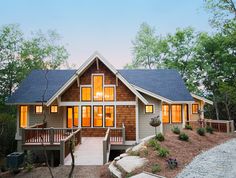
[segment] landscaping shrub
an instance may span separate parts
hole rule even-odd
[[[213,134],[213,128],[210,126],[206,126],[206,132],[212,134]]]
[[[178,126],[175,126],[172,128],[172,132],[176,134],[180,134],[180,130]]]
[[[178,163],[176,159],[174,158],[170,158],[167,160],[168,166],[171,170],[172,169],[176,168],[178,165]]]
[[[193,130],[191,125],[185,125],[185,129],[189,130]]]
[[[155,139],[151,139],[148,143],[148,145],[152,147],[157,150],[159,150],[160,146],[158,142],[157,144],[157,141]]]
[[[161,171],[161,169],[160,165],[156,164],[154,164],[151,169],[152,173],[154,173],[154,174]]]
[[[155,138],[159,141],[161,142],[165,140],[164,135],[162,133],[158,133]]]
[[[179,140],[186,141],[190,140],[189,139],[189,136],[185,133],[183,132],[179,134]]]
[[[160,153],[158,153],[160,157],[165,157],[169,154],[169,150],[163,147],[159,148],[158,152]]]
[[[205,136],[205,129],[203,128],[199,128],[198,127],[197,132],[200,136]]]

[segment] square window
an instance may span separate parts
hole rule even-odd
[[[54,105],[55,106],[51,106],[50,111],[52,113],[57,113],[58,111],[58,106]]]
[[[43,107],[41,106],[35,106],[35,113],[38,114],[42,114]]]
[[[81,88],[82,96],[81,100],[84,101],[91,101],[91,87],[83,87]]]
[[[197,114],[199,110],[199,105],[197,104],[192,104],[192,112],[193,114]]]
[[[153,105],[146,105],[145,108],[145,113],[153,113]]]
[[[114,87],[104,87],[104,100],[107,101],[114,101]]]

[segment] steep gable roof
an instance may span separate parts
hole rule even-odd
[[[139,88],[150,92],[157,95],[165,98],[172,101],[193,101],[193,99],[186,87],[180,75],[176,70],[168,69],[146,70],[138,69],[134,69],[136,70],[119,70],[119,73],[130,83],[137,87],[136,89],[139,90]]]

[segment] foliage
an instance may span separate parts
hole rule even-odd
[[[199,128],[198,127],[197,132],[200,136],[205,136],[205,129],[203,128]]]
[[[158,151],[158,155],[161,157],[165,157],[169,154],[169,150],[167,148],[161,147],[160,147]]]
[[[206,126],[206,128],[205,128],[207,133],[213,134],[213,130],[214,131],[212,127],[210,126]]]
[[[161,171],[161,169],[160,165],[156,164],[152,165],[151,170],[153,174],[154,172],[154,174]]]
[[[172,132],[176,134],[180,134],[180,130],[178,126],[174,126],[171,130],[172,130]]]
[[[139,156],[140,155],[139,151],[130,151],[129,154],[131,156]]]
[[[160,145],[155,139],[151,139],[148,143],[149,146],[155,148],[153,149],[159,150],[160,149]]]
[[[185,127],[185,129],[189,130],[193,130],[191,125],[186,124]]]
[[[158,133],[155,137],[157,140],[161,142],[165,140],[164,135],[162,133]]]
[[[26,167],[24,168],[28,171],[26,172],[31,172],[34,167],[32,164],[28,163],[26,163]]]
[[[184,141],[188,141],[189,139],[189,137],[186,133],[182,132],[181,132],[178,137],[180,141],[181,140]]]
[[[176,168],[178,165],[178,163],[176,159],[174,158],[169,158],[168,160],[167,158],[167,163],[169,168],[172,169]]]

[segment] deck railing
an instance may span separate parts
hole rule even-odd
[[[110,137],[111,131],[110,133],[110,128],[108,128],[106,132],[106,134],[103,140],[103,164],[104,164],[108,161],[109,157],[110,149]]]
[[[200,127],[211,126],[215,131],[220,132],[224,132],[229,133],[234,132],[234,122],[233,120],[227,121],[229,120],[216,120],[208,119],[204,119],[204,121],[203,122],[195,121],[186,121],[186,125],[187,124],[191,125],[194,129]]]
[[[121,128],[111,128],[110,140],[111,144],[125,144],[125,127],[123,123]]]

